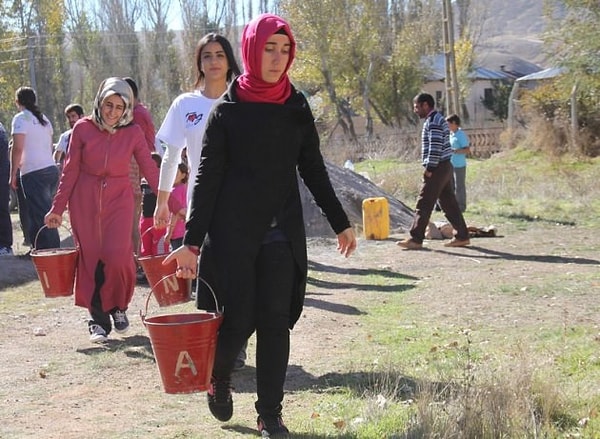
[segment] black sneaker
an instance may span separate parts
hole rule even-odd
[[[125,311],[117,310],[111,313],[113,318],[115,331],[120,334],[123,334],[127,332],[129,328],[129,322]]]
[[[210,412],[215,418],[223,422],[225,422],[231,419],[233,412],[232,389],[233,389],[229,380],[217,380],[213,377],[211,380],[210,386],[207,392],[207,399]]]
[[[278,415],[269,415],[263,416],[259,415],[257,419],[257,428],[259,432],[263,438],[289,438],[289,431],[283,422],[281,415]]]
[[[105,330],[99,325],[94,322],[90,322],[88,325],[88,329],[90,333],[90,341],[94,343],[102,343],[107,341],[107,334]]]

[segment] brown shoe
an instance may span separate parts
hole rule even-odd
[[[454,238],[448,242],[443,245],[446,247],[462,247],[470,245],[470,239],[462,240],[455,238]]]
[[[423,247],[422,243],[419,243],[415,241],[411,238],[400,241],[399,240],[396,244],[401,247],[405,249],[412,250],[418,250],[423,248]]]

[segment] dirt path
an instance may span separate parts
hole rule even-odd
[[[402,251],[391,240],[381,241],[360,241],[358,252],[348,261],[338,255],[332,240],[311,240],[309,248],[310,276],[305,310],[292,335],[292,353],[286,388],[286,421],[292,429],[300,430],[311,414],[313,401],[300,397],[297,392],[327,386],[325,378],[355,366],[352,348],[369,335],[364,321],[373,303],[382,303],[391,294],[405,294],[406,305],[421,311],[416,315],[399,315],[390,325],[417,320],[423,325],[450,322],[490,329],[514,330],[532,325],[544,326],[600,321],[600,298],[591,292],[599,290],[599,238],[587,230],[551,225],[518,230],[509,225],[498,229],[503,237],[474,239],[472,248],[447,250],[440,241],[429,241],[424,251]],[[253,338],[247,368],[235,375],[235,413],[232,421],[222,426],[209,415],[203,394],[169,395],[163,392],[146,329],[136,315],[144,306],[149,290],[147,286],[138,287],[129,313],[132,327],[126,337],[115,336],[104,346],[92,345],[88,340],[86,311],[72,306],[72,298],[45,299],[29,261],[13,260],[10,264],[0,260],[0,279],[19,278],[22,285],[0,291],[0,400],[0,438],[70,438],[93,437],[156,438],[255,437]],[[558,291],[538,291],[546,278],[557,278]],[[192,312],[192,304],[159,310],[163,312]],[[384,280],[376,285],[371,282],[374,273]],[[152,300],[149,313],[160,312]],[[576,284],[569,284],[570,277],[580,279]]]

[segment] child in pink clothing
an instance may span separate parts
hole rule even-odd
[[[187,183],[189,175],[189,171],[186,163],[179,163],[177,173],[172,192],[169,198],[169,208],[171,212],[171,219],[167,234],[165,237],[165,243],[170,242],[171,251],[181,246],[185,230],[185,222],[187,211]]]

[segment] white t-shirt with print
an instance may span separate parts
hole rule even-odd
[[[156,136],[159,140],[167,145],[161,167],[159,185],[161,191],[171,191],[176,177],[178,164],[180,163],[182,150],[187,147],[189,171],[187,198],[188,204],[191,199],[201,154],[202,142],[208,116],[216,99],[211,99],[202,95],[200,91],[196,91],[179,95],[172,103]]]
[[[30,111],[25,109],[15,115],[12,121],[12,129],[11,134],[25,134],[25,141],[20,166],[20,171],[22,175],[55,165],[53,158],[53,145],[52,141],[53,131],[52,125],[45,115],[43,117],[47,125],[41,125],[36,117]]]

